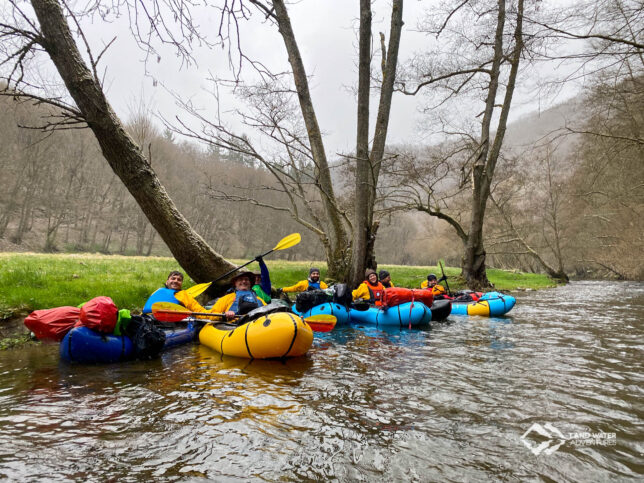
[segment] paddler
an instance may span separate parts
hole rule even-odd
[[[326,283],[320,280],[320,270],[315,267],[311,267],[309,271],[309,275],[307,280],[303,280],[299,282],[292,286],[282,288],[281,290],[288,293],[295,292],[301,292],[305,291],[314,290],[327,289],[328,287]]]
[[[380,270],[378,276],[380,283],[386,288],[390,288],[395,286],[391,280],[391,277],[389,272],[385,270]]]
[[[260,306],[266,305],[251,288],[255,278],[255,273],[246,271],[248,272],[241,272],[234,276],[231,281],[234,291],[218,299],[211,310],[213,313],[225,313],[226,319],[231,319],[239,315],[243,315]]]
[[[432,290],[433,296],[442,296],[446,295],[446,291],[444,287],[438,284],[438,280],[436,274],[431,273],[427,276],[427,280],[421,283],[421,289],[425,288]]]
[[[381,306],[385,288],[382,283],[378,280],[378,276],[374,269],[367,269],[365,272],[365,281],[359,285],[357,289],[352,292],[353,300],[359,300],[359,299],[367,301],[371,304],[375,304],[377,306]]]
[[[269,271],[262,257],[259,256],[254,259],[259,263],[260,269],[260,273],[254,272],[254,284],[251,289],[257,294],[256,295],[267,304],[271,302],[271,284]]]
[[[158,289],[148,298],[142,311],[144,315],[152,312],[152,305],[157,302],[168,302],[181,305],[193,312],[208,312],[194,298],[185,291],[181,290],[184,278],[183,274],[178,271],[171,271],[165,283],[164,287]]]

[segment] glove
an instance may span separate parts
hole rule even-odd
[[[261,263],[263,261],[263,257],[260,255],[259,255],[253,259],[259,263]]]
[[[443,275],[438,281],[438,283],[443,282],[441,281],[446,281],[448,277],[445,275]]]

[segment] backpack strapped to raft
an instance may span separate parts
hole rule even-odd
[[[310,291],[302,292],[297,295],[296,300],[296,310],[301,313],[307,312],[314,307],[331,301],[333,300],[333,295],[328,294],[325,290],[312,290]]]

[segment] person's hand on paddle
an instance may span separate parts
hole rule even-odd
[[[443,275],[438,281],[438,283],[442,282],[447,280],[447,276],[445,275]]]
[[[255,257],[254,260],[258,262],[258,263],[262,263],[263,259],[262,255],[259,255]]]
[[[225,315],[227,320],[230,320],[236,317],[236,315],[234,311],[229,311],[231,310],[227,311],[226,310]]]

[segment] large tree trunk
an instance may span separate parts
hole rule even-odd
[[[360,0],[359,51],[359,62],[357,114],[356,154],[353,245],[351,274],[349,282],[350,286],[357,286],[364,277],[365,268],[376,268],[374,267],[365,267],[365,258],[369,236],[370,184],[372,180],[369,156],[369,110],[371,67],[371,24],[372,20],[371,7],[371,0]]]
[[[84,63],[59,4],[56,0],[32,0],[32,5],[40,23],[42,35],[39,41],[49,55],[86,122],[96,136],[104,156],[113,170],[128,189],[181,266],[195,281],[200,282],[211,280],[221,273],[234,267],[220,255],[212,250],[204,240],[193,230],[188,222],[177,209],[138,146],[127,133],[106,99],[99,82]]]

